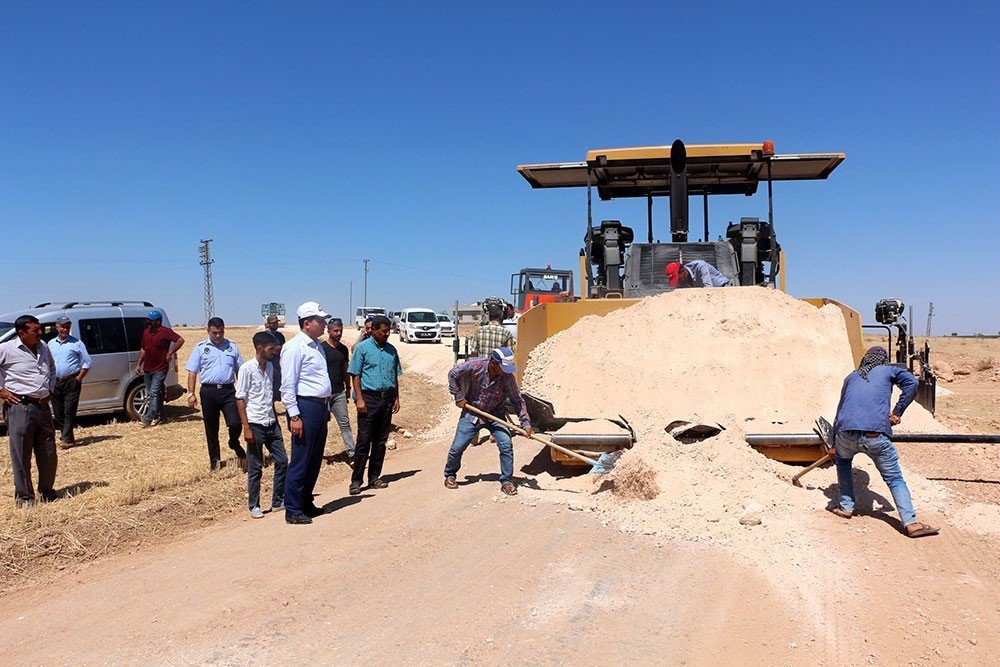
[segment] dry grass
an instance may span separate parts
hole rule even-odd
[[[7,500],[0,503],[0,592],[27,584],[48,573],[111,553],[166,540],[215,520],[244,515],[246,500],[246,480],[232,457],[219,473],[211,473],[200,412],[186,407],[186,396],[165,407],[166,424],[143,430],[135,423],[109,418],[84,418],[76,433],[78,446],[60,451],[56,487],[61,499],[26,509],[16,509],[12,500],[13,481],[9,456],[0,457],[0,488],[7,490]],[[418,375],[402,376],[403,408],[395,422],[416,434],[425,429],[447,399],[447,392]],[[250,340],[255,328],[230,328],[227,333],[246,355],[251,349]],[[180,330],[188,341],[181,353],[181,367],[194,343],[204,334],[197,329]],[[343,451],[339,430],[331,423],[327,452],[333,454]],[[270,498],[271,474],[269,467],[263,474],[261,495],[265,503]],[[346,465],[324,466],[323,476],[346,476]],[[225,446],[225,428],[220,428],[223,455],[232,454]],[[7,451],[7,437],[0,438],[0,450]],[[291,438],[285,429],[286,448]]]
[[[974,363],[973,367],[976,372],[980,372],[984,371],[989,370],[995,367],[996,363],[993,357],[985,357],[980,359]]]

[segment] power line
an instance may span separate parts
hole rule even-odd
[[[200,249],[199,247],[200,264],[204,269],[204,296],[205,318],[206,323],[213,316],[214,310],[214,294],[211,265],[215,262],[210,255],[210,249],[209,245],[214,239],[202,239]]]

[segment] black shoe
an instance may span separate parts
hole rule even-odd
[[[369,483],[369,487],[373,489],[382,489],[387,488],[388,484],[386,481],[380,478],[373,481]]]
[[[39,492],[42,498],[47,502],[51,502],[59,499],[61,497],[54,491],[48,491],[44,492]]]
[[[303,514],[310,518],[314,518],[325,514],[325,510],[321,508],[315,506],[311,506],[304,509]]]
[[[361,488],[359,484],[352,483],[349,488],[349,495],[357,495],[361,493]]]
[[[312,524],[312,519],[304,514],[296,515],[290,515],[286,513],[285,519],[286,523],[291,524]]]

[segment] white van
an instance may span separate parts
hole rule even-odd
[[[386,312],[385,308],[379,307],[358,307],[356,310],[355,320],[357,329],[359,330],[363,329],[365,320],[378,315],[385,316]]]
[[[436,312],[427,308],[409,308],[403,310],[400,315],[399,330],[399,338],[401,342],[428,341],[439,343],[441,339],[441,332]]]

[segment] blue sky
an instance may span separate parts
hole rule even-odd
[[[532,191],[514,169],[518,163],[580,160],[589,148],[652,144],[775,141],[778,152],[846,152],[847,159],[828,181],[776,185],[775,225],[788,257],[790,293],[841,299],[869,317],[875,300],[890,295],[914,304],[921,333],[928,301],[935,302],[937,333],[1000,330],[1000,198],[995,167],[1000,150],[1000,10],[990,3],[790,3],[672,6],[662,3],[371,3],[267,2],[75,3],[4,3],[0,44],[0,222],[4,231],[2,312],[52,298],[143,298],[165,305],[176,323],[203,319],[199,239],[213,236],[217,312],[232,323],[257,322],[261,302],[317,300],[332,312],[347,314],[349,281],[354,280],[354,304],[361,302],[362,258],[372,258],[368,303],[392,308],[425,305],[436,308],[508,292],[510,274],[527,265],[574,267],[585,226],[584,191]],[[766,215],[766,197],[714,199],[712,235],[741,215]],[[600,205],[594,215],[644,228],[644,204],[626,201]]]

